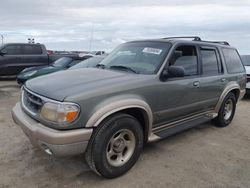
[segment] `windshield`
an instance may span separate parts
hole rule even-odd
[[[69,65],[67,64],[69,64],[74,60],[72,58],[68,57],[63,57],[55,61],[52,65],[52,66],[57,67],[65,67]]]
[[[124,71],[128,71],[137,73],[142,74],[154,74],[156,73],[163,62],[171,46],[171,44],[167,42],[152,42],[147,41],[145,42],[131,42],[123,44],[118,47],[100,63],[101,67],[109,68],[111,69],[113,68],[117,70],[118,69]]]
[[[246,66],[250,66],[250,55],[242,55],[241,57],[244,65]]]
[[[104,58],[105,57],[93,57],[91,58],[90,58],[86,60],[82,61],[76,65],[71,67],[70,69],[76,69],[81,68],[94,67],[101,62]]]

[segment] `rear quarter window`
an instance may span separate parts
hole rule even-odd
[[[223,49],[222,49],[225,60],[226,66],[228,73],[238,73],[245,72],[245,70],[239,55],[237,51],[234,49],[225,48]]]

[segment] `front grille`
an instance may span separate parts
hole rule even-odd
[[[37,114],[41,109],[43,104],[43,100],[38,96],[30,92],[24,88],[23,90],[22,97],[22,103],[25,109],[34,114],[34,113]]]

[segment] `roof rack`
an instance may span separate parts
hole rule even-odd
[[[224,41],[205,41],[200,38],[201,37],[195,36],[181,36],[179,37],[172,37],[162,38],[165,39],[193,39],[193,41],[197,41],[210,43],[214,43],[230,46],[230,45],[228,42]]]
[[[197,36],[181,36],[179,37],[172,37],[162,38],[165,39],[193,39],[193,41],[201,41],[201,38]]]
[[[225,45],[230,46],[230,44],[228,42],[224,41],[201,41],[201,42],[214,43]]]

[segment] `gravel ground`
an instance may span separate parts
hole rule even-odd
[[[20,88],[12,81],[0,81],[0,188],[11,187],[72,187],[120,187],[141,187],[145,188],[150,187],[224,187],[250,187],[250,99],[244,99],[238,103],[236,115],[231,125],[226,128],[215,128],[210,122],[155,143],[149,144],[145,147],[143,152],[140,158],[136,164],[128,173],[121,177],[111,180],[107,180],[100,177],[91,172],[85,163],[83,155],[74,157],[64,158],[56,158],[49,156],[38,150],[32,147],[29,141],[18,126],[12,121],[11,114],[11,110],[15,103],[19,100],[20,94]]]

